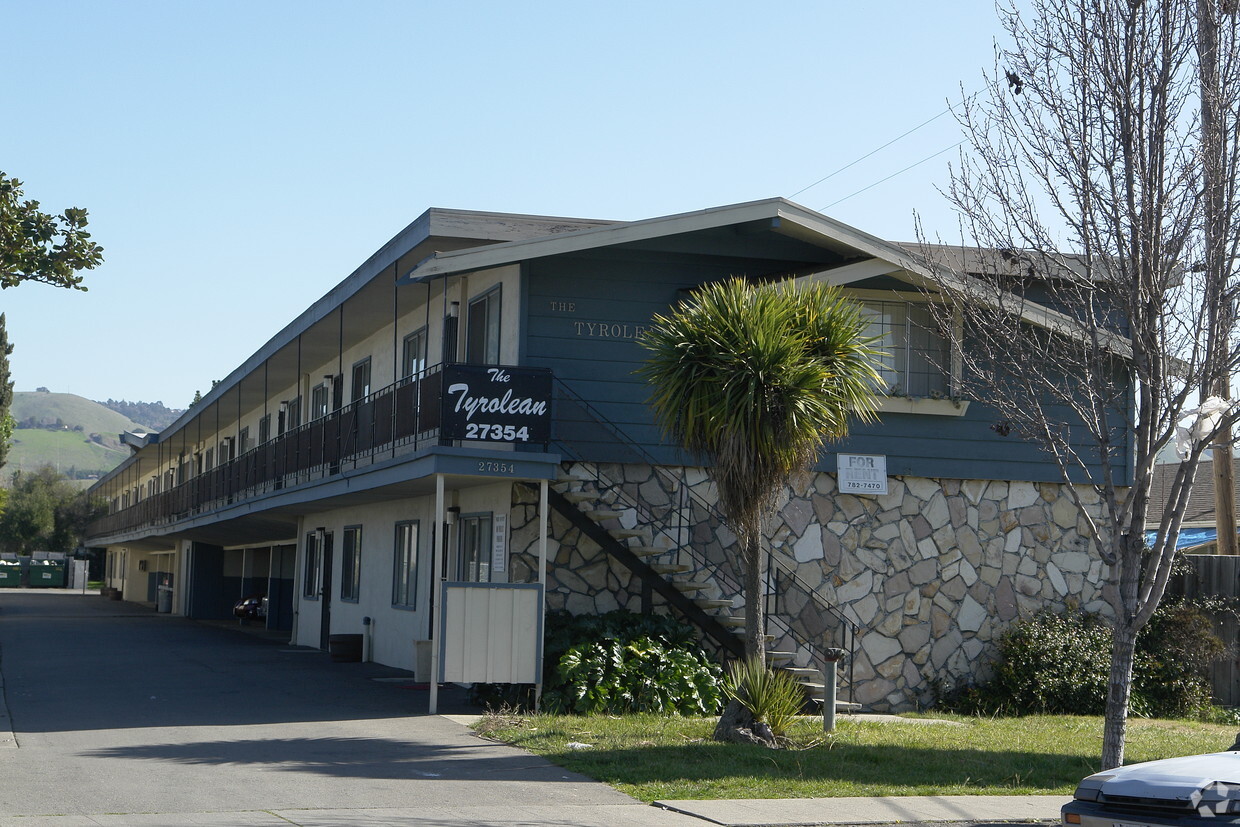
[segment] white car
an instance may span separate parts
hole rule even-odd
[[[1203,827],[1210,825],[1240,825],[1240,752],[1229,751],[1161,760],[1130,765],[1094,774],[1081,781],[1072,800],[1061,809],[1061,820],[1064,825],[1081,825],[1085,827],[1144,827],[1148,825],[1169,825]]]

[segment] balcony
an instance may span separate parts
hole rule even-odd
[[[478,423],[466,423],[462,407],[478,397],[463,384],[489,374],[518,388],[546,385],[546,400],[541,413],[547,423],[539,427],[486,428],[494,442],[545,445],[549,426],[550,371],[528,368],[451,365],[431,367],[421,374],[398,381],[336,411],[291,430],[224,463],[189,478],[193,463],[187,456],[180,464],[178,476],[185,481],[91,522],[86,536],[101,537],[137,530],[166,526],[276,491],[335,476],[382,460],[412,453],[425,446],[461,443],[460,436],[474,433]],[[503,419],[504,410],[490,419]],[[445,380],[450,392],[444,394]]]

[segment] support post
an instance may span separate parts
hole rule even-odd
[[[435,474],[435,515],[434,520],[431,589],[432,594],[431,601],[432,610],[430,639],[431,647],[431,672],[429,690],[429,714],[437,714],[439,663],[439,647],[438,643],[441,633],[440,624],[435,623],[434,613],[441,610],[440,601],[437,594],[441,584],[442,576],[441,562],[443,553],[443,526],[445,519],[445,497],[444,478],[442,474]]]
[[[824,695],[823,700],[823,732],[829,734],[835,731],[838,662],[847,654],[844,649],[836,648],[828,648],[823,650]]]
[[[548,480],[540,480],[539,497],[539,556],[538,581],[542,589],[541,605],[539,610],[544,618],[546,614],[546,586],[547,552],[549,513]],[[539,646],[539,661],[537,665],[534,704],[535,713],[540,710],[541,698],[543,687],[542,677],[544,665],[542,660],[543,647]]]

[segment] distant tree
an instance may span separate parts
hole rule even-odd
[[[35,392],[46,393],[50,393],[50,390],[46,387],[38,387]]]
[[[65,477],[50,466],[45,466],[33,472],[15,472],[4,510],[0,515],[0,543],[7,551],[24,554],[37,550],[69,551],[78,545],[88,523],[101,513],[100,503],[75,488]]]
[[[85,229],[88,223],[86,209],[72,207],[57,215],[41,212],[38,201],[25,200],[21,182],[0,172],[0,289],[6,289],[30,280],[60,287],[82,290],[80,271],[93,268],[102,263],[102,249]]]
[[[138,401],[134,402],[109,398],[107,401],[98,403],[128,418],[134,422],[152,429],[163,430],[185,411],[167,408],[161,401],[151,403]]]
[[[13,347],[8,343],[5,315],[0,312],[0,468],[4,465],[7,459],[12,433],[16,426],[11,413],[11,407],[13,396],[13,382],[11,376],[8,356],[13,352]]]

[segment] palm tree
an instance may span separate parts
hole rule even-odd
[[[746,656],[765,662],[765,623],[761,593],[765,558],[761,550],[762,527],[784,487],[795,474],[808,472],[825,440],[845,437],[852,415],[866,422],[874,418],[880,381],[874,340],[866,336],[861,307],[826,285],[756,284],[736,278],[704,286],[669,316],[656,316],[641,343],[651,354],[639,372],[654,387],[650,402],[664,433],[711,467],[721,510],[738,539],[744,572]]]

